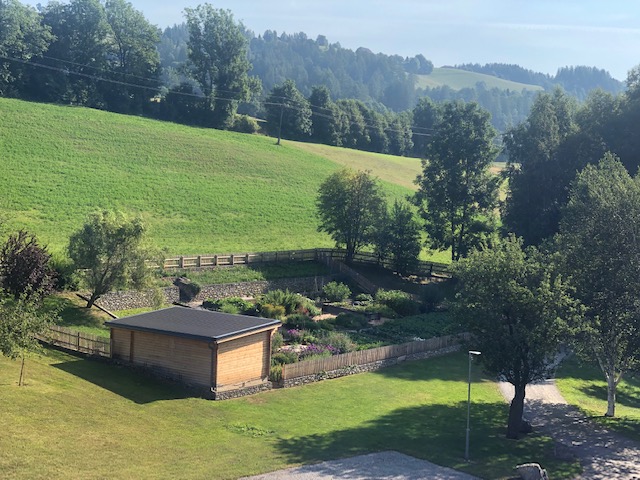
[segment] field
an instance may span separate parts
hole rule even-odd
[[[5,174],[0,177],[0,216],[6,219],[5,230],[26,229],[34,233],[55,252],[64,250],[70,234],[81,226],[88,213],[100,208],[118,209],[142,217],[147,225],[152,243],[171,254],[215,253],[277,250],[331,246],[329,236],[316,232],[315,199],[318,185],[341,165],[319,154],[309,152],[290,142],[277,147],[271,138],[196,128],[82,108],[54,106],[0,98],[0,166]],[[373,161],[370,170],[384,178],[383,185],[391,200],[409,195],[415,169],[390,179],[383,177],[389,169]],[[366,165],[366,161],[358,160],[356,168]]]
[[[0,436],[0,468],[4,478],[27,479],[159,478],[205,478],[230,479],[296,465],[390,449],[493,479],[512,477],[515,464],[534,459],[548,468],[552,478],[566,478],[577,472],[577,465],[553,462],[551,440],[534,434],[519,442],[507,441],[504,435],[507,407],[493,382],[479,375],[479,368],[474,369],[472,396],[471,464],[463,462],[467,385],[467,357],[461,353],[425,361],[407,363],[373,373],[359,375],[222,402],[204,401],[175,385],[163,384],[122,367],[82,359],[52,350],[45,357],[27,360],[27,387],[16,387],[20,363],[0,357],[0,396],[3,400],[0,419],[4,434]]]
[[[524,90],[541,91],[544,89],[539,86],[515,82],[484,74],[452,68],[441,67],[443,68],[434,68],[433,72],[429,75],[417,75],[418,79],[417,86],[421,88],[431,88],[443,86],[448,86],[454,90],[459,90],[465,88],[473,88],[479,82],[484,82],[488,89],[496,88],[506,90],[506,89],[518,91]]]

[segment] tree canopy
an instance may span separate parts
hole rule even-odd
[[[488,113],[474,103],[466,104],[457,102],[445,104],[442,109],[441,118],[437,125],[437,129],[427,147],[426,157],[422,162],[422,173],[417,178],[418,190],[413,198],[425,223],[429,248],[437,250],[451,249],[451,258],[455,261],[462,257],[474,246],[478,245],[495,230],[495,210],[498,200],[499,177],[491,174],[489,168],[499,152],[493,142],[496,132],[490,124]]]
[[[515,394],[510,407],[507,434],[507,438],[518,438],[522,424],[523,405],[527,384],[547,377],[561,341],[566,338],[568,326],[579,312],[579,304],[573,299],[567,286],[558,275],[553,272],[550,261],[532,247],[524,249],[522,240],[511,236],[496,243],[491,249],[487,248],[472,251],[469,256],[453,265],[454,274],[459,280],[458,291],[454,305],[454,314],[466,325],[473,338],[473,348],[482,351],[480,359],[487,371],[505,379],[515,387]]]

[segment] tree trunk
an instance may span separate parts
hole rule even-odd
[[[23,352],[21,359],[21,365],[19,381],[19,386],[23,386],[24,373],[25,359],[24,353]]]
[[[507,430],[507,438],[512,439],[518,439],[522,423],[526,385],[515,385],[515,395],[511,402],[509,412]]]
[[[86,306],[86,308],[90,309],[92,307],[99,297],[99,296],[94,293],[92,293],[92,294],[90,297]]]
[[[605,414],[606,417],[615,417],[615,407],[616,391],[617,383],[614,375],[608,374],[607,377],[607,399],[608,403],[607,407],[607,411]]]

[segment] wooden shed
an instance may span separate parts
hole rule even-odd
[[[281,323],[276,320],[180,307],[172,307],[105,322],[110,328],[111,354],[112,358],[150,369],[158,373],[197,387],[204,387],[211,397],[218,399],[227,398],[264,389],[267,384],[270,369],[271,337]]]

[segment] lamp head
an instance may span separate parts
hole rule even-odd
[[[468,350],[469,355],[473,355],[476,356],[481,355],[481,352],[479,351],[474,351],[470,350],[469,352]]]

